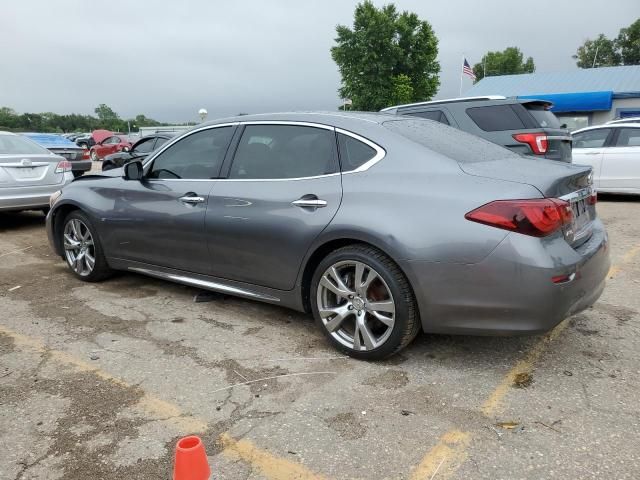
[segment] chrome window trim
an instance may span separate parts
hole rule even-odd
[[[344,171],[341,173],[346,174],[359,173],[367,170],[384,158],[386,155],[386,151],[382,147],[371,141],[366,138],[352,132],[336,127],[335,130],[337,133],[341,133],[364,143],[374,149],[377,153],[371,159],[363,164],[359,167],[353,170]]]
[[[165,143],[162,147],[143,163],[143,169],[147,168],[153,160],[173,144],[190,135],[205,130],[224,127],[243,125],[280,125],[303,126],[319,128],[344,134],[364,143],[374,149],[376,153],[371,159],[359,167],[353,170],[336,172],[329,174],[304,177],[264,179],[239,179],[223,178],[201,179],[147,179],[151,182],[164,182],[168,181],[177,182],[212,182],[216,181],[229,182],[276,182],[308,180],[362,172],[367,170],[384,158],[387,152],[382,147],[362,136],[347,130],[334,126],[318,123],[301,121],[269,120],[257,120],[255,121],[242,121],[211,125],[204,126],[195,130],[191,130],[186,134],[184,134]]]

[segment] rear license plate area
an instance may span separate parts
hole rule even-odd
[[[590,213],[587,202],[587,198],[579,198],[571,201],[571,205],[573,216],[573,222],[574,232],[577,233],[584,229],[591,220]]]

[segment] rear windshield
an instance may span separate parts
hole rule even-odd
[[[463,163],[471,163],[518,157],[516,154],[505,148],[478,137],[454,128],[436,122],[416,119],[409,120],[391,120],[383,123],[384,127],[408,139],[426,147],[433,151]]]
[[[24,137],[16,135],[0,135],[0,154],[22,154],[26,155],[31,154],[47,154],[51,153],[47,149]]]
[[[550,111],[545,109],[543,105],[531,104],[523,104],[528,111],[535,119],[539,127],[546,128],[561,128],[561,124],[555,114]]]

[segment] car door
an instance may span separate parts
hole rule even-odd
[[[210,195],[205,225],[211,257],[212,273],[217,277],[284,290],[292,289],[303,259],[313,241],[330,222],[339,208],[342,195],[341,178],[339,171],[334,128],[329,126],[286,122],[277,124],[266,122],[249,122],[244,127],[232,161],[229,166],[227,179],[217,182]]]
[[[112,145],[119,140],[117,136],[112,136],[105,139],[99,144],[95,148],[96,152],[100,158],[104,158],[104,156],[108,155],[114,152]]]
[[[209,200],[209,194],[216,181],[236,125],[225,125],[205,128],[193,132],[158,152],[145,166],[143,179],[139,181],[119,181],[117,189],[102,194],[113,196],[114,204],[103,233],[108,254],[119,258],[192,272],[207,274],[210,270],[208,250],[204,229],[205,214]]]
[[[573,142],[572,157],[572,163],[576,164],[592,166],[594,175],[594,184],[596,188],[600,187],[603,151],[610,141],[612,134],[612,128],[596,128],[577,132],[572,135]]]
[[[612,145],[603,149],[603,154],[601,176],[601,188],[604,190],[640,190],[640,127],[621,127],[616,129],[616,134]]]

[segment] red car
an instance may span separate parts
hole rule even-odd
[[[132,144],[128,137],[123,135],[111,135],[96,143],[90,150],[91,159],[95,161],[102,160],[105,156],[122,151],[130,151]]]

